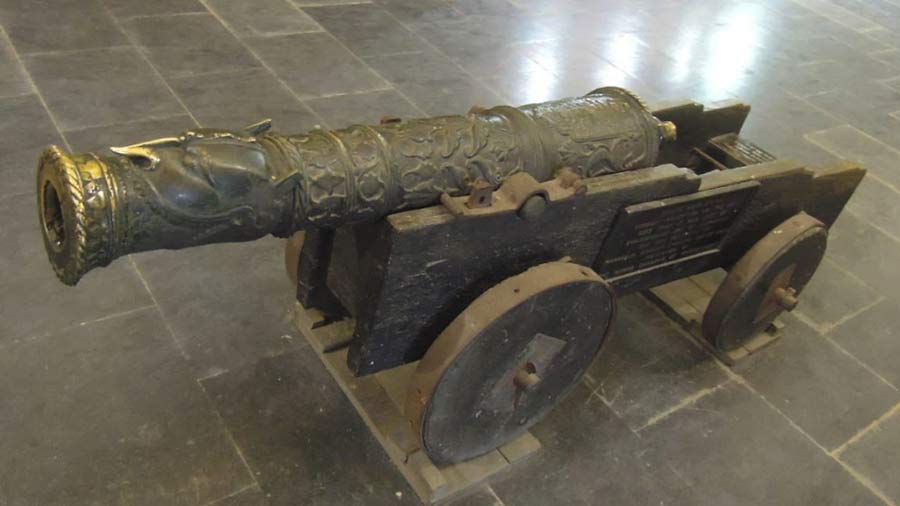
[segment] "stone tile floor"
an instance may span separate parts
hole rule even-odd
[[[871,173],[832,232],[829,253],[781,342],[730,370],[709,357],[640,297],[625,298],[612,343],[571,397],[533,430],[543,443],[542,454],[457,504],[475,505],[590,504],[900,504],[900,149],[900,0],[372,0],[41,0],[0,0],[0,477],[0,506],[175,505],[417,504],[416,499],[287,318],[293,297],[283,275],[279,240],[136,255],[90,275],[75,289],[57,283],[43,255],[34,209],[33,170],[40,147],[53,142],[83,151],[201,126],[237,127],[270,116],[283,131],[375,120],[384,113],[406,116],[464,112],[471,104],[522,103],[584,93],[601,85],[625,85],[650,100],[746,98],[754,107],[744,134],[778,154],[820,164],[839,157],[857,159]]]

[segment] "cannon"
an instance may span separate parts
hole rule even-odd
[[[866,172],[851,161],[815,168],[775,157],[739,135],[750,108],[738,101],[709,109],[692,102],[649,109],[637,96],[621,88],[605,87],[579,97],[522,106],[475,107],[467,115],[405,120],[387,118],[379,125],[357,125],[334,131],[317,129],[302,135],[278,135],[266,120],[241,130],[198,129],[175,136],[111,149],[115,157],[68,153],[50,146],[41,157],[37,177],[38,210],[48,257],[61,282],[73,285],[88,272],[126,254],[154,249],[175,249],[217,242],[250,241],[270,234],[287,238],[286,265],[300,305],[321,315],[316,326],[350,325],[346,364],[354,375],[363,376],[418,361],[407,392],[405,411],[421,447],[435,463],[448,464],[476,457],[515,438],[543,417],[575,385],[606,342],[618,297],[714,269],[728,271],[703,315],[702,334],[715,349],[730,350],[769,326],[782,311],[790,311],[824,255],[829,230]]]

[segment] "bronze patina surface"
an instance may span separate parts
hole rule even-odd
[[[674,137],[674,125],[657,120],[639,99],[622,88],[607,87],[580,97],[518,107],[503,106],[474,110],[467,115],[417,119],[374,126],[356,125],[337,131],[315,130],[301,135],[282,135],[269,131],[270,124],[264,121],[241,131],[198,129],[175,136],[112,149],[119,156],[101,157],[94,154],[69,154],[54,145],[43,152],[38,171],[38,203],[46,250],[57,276],[72,286],[87,272],[128,253],[157,249],[176,249],[211,243],[255,240],[269,234],[285,237],[298,230],[374,221],[394,211],[423,207],[437,202],[442,194],[467,195],[475,188],[494,188],[514,173],[525,172],[539,181],[550,180],[564,166],[583,178],[653,166],[656,162],[662,139]]]

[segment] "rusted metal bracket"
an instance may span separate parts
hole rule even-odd
[[[516,212],[522,219],[530,221],[537,219],[543,212],[548,202],[558,201],[584,194],[586,187],[579,176],[572,169],[562,168],[554,179],[541,183],[529,174],[522,172],[510,176],[496,190],[486,182],[480,182],[473,185],[473,191],[467,196],[453,197],[446,193],[441,195],[441,203],[455,216],[466,217],[509,212]]]

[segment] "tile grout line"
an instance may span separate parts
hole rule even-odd
[[[837,458],[851,446],[861,440],[872,431],[878,429],[881,425],[884,422],[899,412],[900,412],[900,401],[897,404],[873,421],[868,425],[860,430],[853,436],[830,452],[832,457]]]
[[[823,257],[823,261],[827,261],[834,267],[852,279],[856,281],[870,290],[874,293],[877,293],[877,290],[862,279],[854,273],[850,271],[842,265],[836,260],[826,256],[827,257]]]
[[[0,25],[0,35],[9,46],[17,62],[27,79],[30,86],[44,109],[66,148],[71,152],[71,147],[63,132],[59,122],[49,107],[44,97],[24,63],[21,56],[4,28]]]
[[[434,51],[445,58],[463,74],[473,80],[478,84],[482,86],[496,96],[507,102],[511,102],[506,96],[486,83],[485,81],[469,72],[456,61],[426,38],[411,28],[389,11],[378,6],[385,13],[414,37],[422,41]],[[455,10],[467,18],[467,16],[456,8],[451,6]],[[479,104],[470,104],[473,105],[481,105]]]
[[[259,489],[258,485],[254,482],[249,484],[234,491],[224,496],[217,498],[205,503],[200,506],[214,506],[221,503],[226,500],[230,499],[247,491],[253,489]]]
[[[24,336],[5,343],[0,343],[0,351],[12,346],[37,341],[46,338],[52,334],[64,332],[80,327],[102,322],[113,319],[123,317],[149,309],[155,308],[155,304],[149,304],[110,314],[95,319],[69,324],[56,329],[34,334]]]
[[[304,108],[309,112],[323,124],[325,124],[324,119],[303,100],[264,60],[252,47],[246,43],[222,17],[209,6],[207,0],[197,0],[238,42],[251,55],[261,64],[264,69],[268,71],[285,90]],[[321,33],[319,32],[307,32],[310,33]],[[289,1],[290,5],[295,5]]]
[[[328,94],[318,95],[320,96],[308,97],[304,99],[307,102],[313,102],[322,99],[328,99],[347,96],[355,96],[378,92],[397,91],[393,86],[390,86],[385,88],[375,88],[363,90]]]
[[[242,449],[241,449],[215,405],[204,385],[201,380],[195,380],[209,403],[214,413],[222,428],[235,450],[256,487],[262,490],[254,472],[253,471],[246,458]]]
[[[58,56],[63,56],[81,53],[97,52],[107,50],[120,50],[133,48],[133,45],[129,44],[119,44],[108,46],[91,47],[74,49],[64,49],[44,51],[38,51],[27,53],[25,55],[29,57]]]
[[[852,312],[846,314],[832,323],[824,327],[823,335],[827,334],[839,326],[851,320],[871,308],[887,299],[887,297],[883,295],[879,295],[876,299]]]
[[[867,224],[875,230],[879,232],[889,239],[896,243],[900,244],[900,237],[897,236],[878,225],[861,216],[855,212],[851,209],[845,209],[844,211],[852,216],[857,219]]]
[[[715,386],[702,389],[682,399],[670,407],[652,416],[641,426],[634,431],[640,432],[653,426],[679,411],[692,405],[711,394],[716,392],[732,383],[733,379],[729,378]]]
[[[488,484],[487,488],[490,493],[493,497],[496,502],[497,503],[493,506],[506,506],[505,504],[495,491],[492,485]]]
[[[427,117],[428,115],[421,107],[408,96],[382,75],[359,55],[340,40],[332,33],[323,26],[323,32],[329,36],[339,46],[345,50],[356,60],[390,87],[380,90],[368,90],[365,92],[378,91],[384,91],[393,90],[423,115]],[[291,5],[300,12],[316,21],[315,19],[303,10],[302,7],[291,1]],[[357,4],[338,4],[341,5],[372,5],[378,8],[382,8],[369,2]],[[391,13],[383,9],[381,10],[397,21]],[[354,93],[347,93],[343,94],[336,94],[330,95],[332,97],[352,94]],[[406,29],[413,35],[423,40],[418,34],[413,33],[401,24]],[[327,98],[330,96],[326,95],[318,98]],[[303,7],[315,7],[309,5]],[[207,0],[199,0],[198,1],[204,2]]]
[[[187,352],[185,348],[176,335],[170,323],[163,313],[161,308],[146,279],[131,255],[129,255],[128,259],[135,272],[152,300],[158,314],[176,347],[184,360],[189,360],[190,356]]]
[[[115,26],[125,37],[129,42],[133,48],[140,56],[166,88],[174,99],[177,101],[182,108],[191,118],[197,127],[202,126],[197,119],[171,86],[159,70],[151,61],[142,48],[132,36],[129,32],[124,29],[119,19],[115,17],[105,4],[101,7],[112,20]],[[134,264],[136,269],[138,265]]]
[[[833,345],[842,353],[848,356],[860,366],[896,392],[900,392],[900,389],[870,366],[851,353],[842,346],[827,335],[821,336]]]
[[[331,3],[311,3],[300,5],[296,4],[293,0],[288,0],[288,2],[298,8],[303,8],[308,7],[312,8],[325,7],[337,7],[351,5],[375,5],[372,1],[368,0],[351,1]]]
[[[134,119],[123,121],[117,121],[108,123],[92,124],[78,127],[64,131],[66,134],[77,133],[91,129],[115,127],[120,126],[135,125],[157,121],[162,121],[190,115],[182,111],[181,113],[169,114],[157,116],[150,115],[148,116],[143,116],[138,119]]]
[[[884,295],[878,295],[873,301],[869,302],[858,308],[845,314],[833,322],[829,323],[821,324],[816,323],[813,319],[805,314],[798,308],[790,313],[798,319],[821,334],[824,335],[850,320],[886,299]],[[863,285],[876,293],[878,293],[866,284]]]

